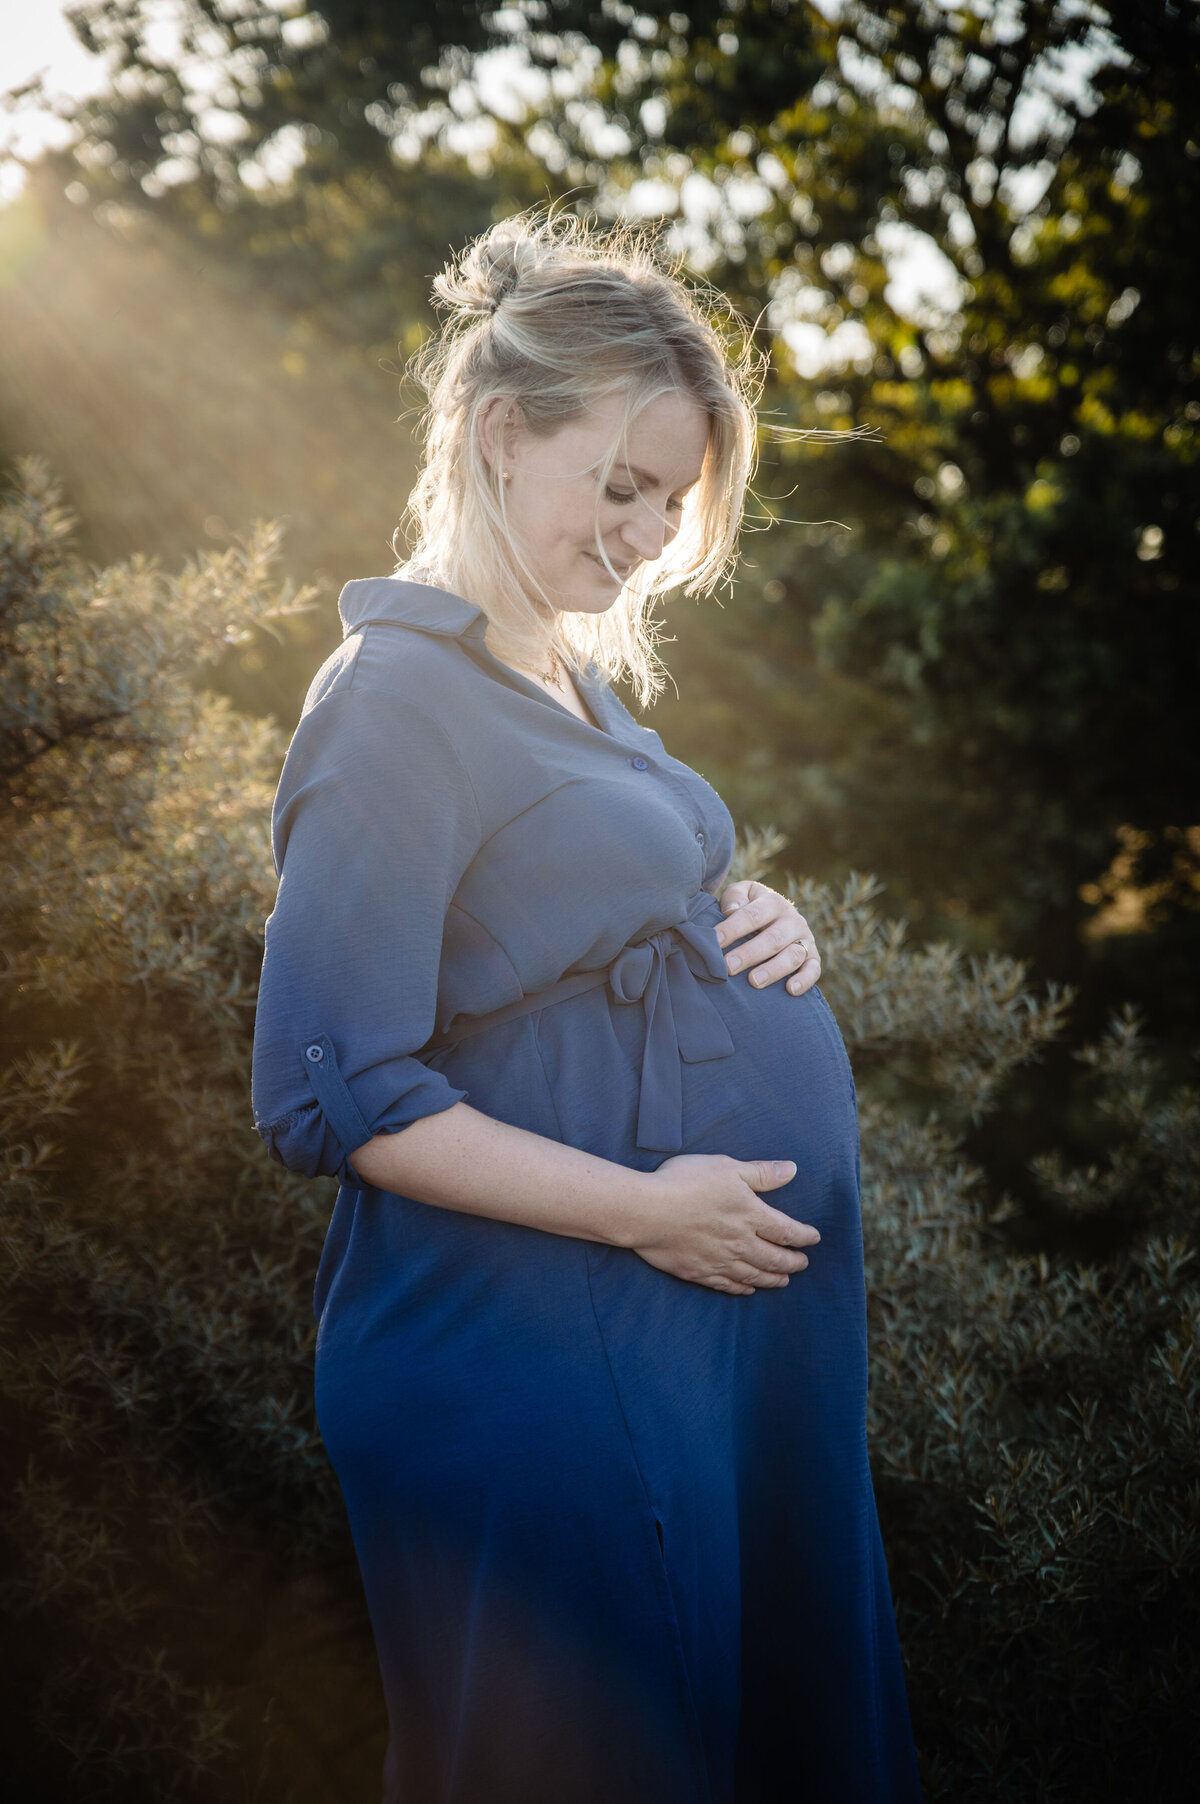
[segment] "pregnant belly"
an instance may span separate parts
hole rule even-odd
[[[726,1026],[734,1050],[726,1056],[678,1064],[682,1085],[682,1152],[721,1153],[740,1159],[791,1159],[797,1164],[797,1180],[778,1195],[781,1208],[802,1196],[815,1207],[821,1194],[857,1186],[857,1124],[854,1088],[847,1056],[833,1013],[818,989],[793,997],[782,981],[758,990],[743,971],[717,983],[696,981],[707,1006],[715,1009]],[[648,1171],[671,1155],[637,1147],[636,1138],[646,1026],[643,1002],[619,1003],[605,985],[533,1016],[533,1041],[557,1113],[559,1138],[597,1154]],[[714,929],[723,917],[713,898],[710,921]]]
[[[682,1088],[682,1152],[727,1154],[738,1159],[792,1159],[798,1176],[786,1192],[812,1198],[848,1169],[856,1184],[857,1128],[854,1089],[847,1056],[834,1016],[818,989],[793,997],[782,981],[757,989],[742,971],[716,983],[692,979],[726,1026],[733,1049],[727,1056],[677,1064]],[[603,985],[446,1048],[431,1061],[482,1112],[635,1168],[653,1171],[669,1154],[636,1145],[646,1034],[644,1002],[621,1002]],[[715,929],[723,917],[714,897],[696,920]]]
[[[719,1450],[719,1468],[762,1470],[762,1449],[798,1436],[810,1471],[828,1470],[835,1460],[829,1437],[861,1464],[865,1459],[866,1332],[856,1099],[848,1057],[833,1013],[817,988],[793,997],[782,981],[759,990],[743,972],[702,988],[728,1029],[733,1051],[724,1057],[681,1063],[683,1153],[728,1156],[742,1162],[793,1160],[795,1177],[759,1195],[770,1207],[817,1229],[822,1239],[787,1287],[736,1297],[664,1274],[628,1248],[588,1244],[589,1287],[623,1407],[656,1483],[667,1492],[673,1478],[653,1463],[664,1420],[683,1426],[691,1441],[681,1469],[692,1488]],[[640,1065],[645,1039],[644,1010],[637,1004],[621,1005],[603,988],[538,1017],[539,1048],[569,1136],[601,1155],[652,1171],[672,1156],[635,1147]],[[712,925],[722,918],[714,900]]]
[[[693,1456],[675,1462],[689,1482],[708,1465],[711,1448],[750,1447],[774,1408],[767,1373],[779,1373],[797,1409],[817,1373],[844,1392],[844,1413],[859,1436],[865,1407],[865,1327],[856,1109],[849,1064],[833,1014],[818,990],[792,997],[782,982],[759,991],[741,973],[702,987],[728,1029],[733,1051],[723,1057],[681,1064],[683,1153],[726,1155],[740,1161],[792,1160],[795,1178],[761,1195],[772,1207],[818,1229],[822,1241],[790,1286],[737,1297],[663,1273],[630,1248],[537,1232],[503,1222],[407,1202],[375,1213],[370,1225],[396,1234],[396,1246],[368,1248],[370,1272],[385,1270],[402,1303],[388,1297],[389,1316],[416,1342],[426,1332],[452,1370],[457,1336],[495,1334],[497,1348],[517,1337],[532,1372],[565,1334],[572,1339],[598,1326],[626,1418],[643,1454],[663,1441],[663,1424],[700,1438]],[[653,1171],[672,1155],[636,1145],[646,1014],[641,1000],[622,1004],[606,984],[449,1046],[431,1061],[484,1113],[638,1170]]]

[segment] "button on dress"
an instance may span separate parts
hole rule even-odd
[[[347,1507],[390,1711],[384,1804],[915,1804],[921,1797],[866,1446],[867,1357],[855,1094],[845,1048],[825,998],[729,974],[715,933],[735,829],[721,797],[629,713],[593,664],[577,681],[593,725],[489,653],[481,609],[439,588],[386,577],[349,582],[339,600],[345,639],[315,677],[287,756],[272,816],[278,895],[268,923],[252,1068],[255,1122],[272,1155],[292,1170],[341,1180],[314,1287],[317,1419]],[[643,1172],[678,1152],[795,1160],[796,1177],[765,1200],[821,1231],[807,1268],[784,1287],[735,1297],[659,1272],[631,1250],[451,1210],[371,1187],[353,1169],[355,1148],[463,1100],[486,1114]]]

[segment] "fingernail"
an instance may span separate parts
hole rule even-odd
[[[776,1164],[776,1173],[781,1177],[790,1177],[795,1174],[796,1166],[794,1162],[788,1161],[783,1161]]]

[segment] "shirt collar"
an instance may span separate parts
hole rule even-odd
[[[338,604],[344,637],[370,624],[379,623],[398,624],[446,637],[481,636],[486,629],[486,617],[478,606],[446,590],[397,578],[352,579],[343,587]]]
[[[564,707],[533,681],[497,659],[486,645],[487,617],[480,607],[451,592],[430,585],[393,578],[353,579],[344,586],[339,599],[339,612],[343,626],[343,638],[373,623],[397,624],[444,637],[455,637],[476,643],[495,674],[512,687],[519,683],[550,706]],[[599,721],[605,718],[599,711],[608,707],[608,698],[595,663],[589,660],[585,671],[575,679],[584,687],[588,702]]]

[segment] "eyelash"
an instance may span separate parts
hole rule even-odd
[[[626,493],[615,490],[610,486],[605,486],[605,498],[612,503],[619,505],[627,505],[633,502],[637,496],[632,492]],[[682,512],[682,502],[670,501],[667,504],[668,508]]]

